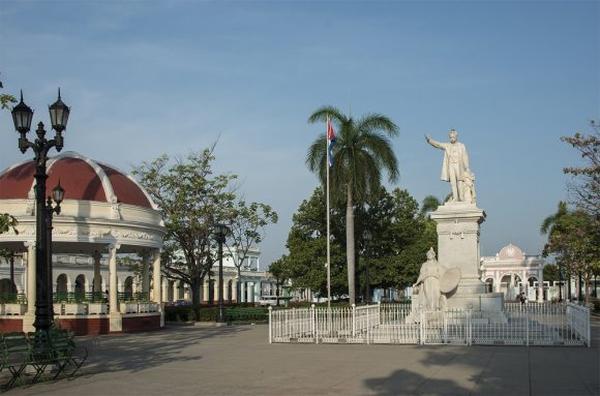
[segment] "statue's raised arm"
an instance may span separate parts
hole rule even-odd
[[[441,175],[441,179],[445,181],[450,182],[452,191],[452,198],[451,202],[462,202],[475,203],[474,198],[474,188],[472,184],[474,177],[469,168],[469,161],[467,151],[464,145],[458,141],[458,132],[452,128],[449,133],[449,143],[442,143],[434,140],[430,137],[426,135],[426,141],[433,147],[444,150],[444,156]],[[465,194],[465,188],[469,187],[473,189],[473,194]],[[465,181],[469,184],[471,186],[465,186]]]
[[[427,135],[425,136],[427,143],[428,143],[432,146],[439,149],[444,149],[444,145],[441,143],[431,138],[431,137]]]

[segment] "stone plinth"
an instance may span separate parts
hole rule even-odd
[[[487,293],[486,284],[480,280],[480,247],[479,243],[480,227],[486,216],[485,212],[474,204],[460,202],[458,203],[448,203],[439,207],[435,212],[431,213],[431,218],[437,223],[438,245],[438,262],[447,268],[460,268],[461,276],[457,289],[447,295],[447,308],[453,308],[489,311],[502,311],[503,297],[501,293]]]

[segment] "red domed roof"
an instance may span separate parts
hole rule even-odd
[[[65,200],[82,200],[129,204],[149,208],[153,208],[151,201],[143,189],[133,179],[110,166],[98,163],[88,158],[72,152],[67,152],[49,160],[47,168],[48,177],[46,195],[50,195],[52,189],[57,185],[59,180],[61,185],[65,190]],[[33,198],[33,192],[35,164],[32,160],[9,168],[0,174],[0,199],[22,199]]]

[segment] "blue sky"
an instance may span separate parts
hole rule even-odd
[[[482,254],[492,254],[511,241],[531,254],[539,252],[545,239],[538,233],[541,220],[555,210],[558,201],[567,197],[562,167],[580,161],[574,151],[559,141],[559,136],[587,130],[587,121],[600,118],[600,7],[598,2],[487,2],[190,2],[186,1],[90,2],[0,2],[0,70],[6,93],[24,89],[27,103],[37,110],[33,121],[47,121],[46,105],[54,101],[58,85],[72,110],[64,150],[73,150],[124,169],[164,153],[180,155],[207,147],[218,138],[217,169],[240,174],[246,198],[271,203],[280,214],[280,223],[270,228],[262,248],[264,265],[283,254],[292,214],[318,183],[303,164],[307,146],[324,127],[306,124],[307,116],[321,105],[331,104],[355,115],[376,111],[390,116],[400,127],[400,136],[393,141],[402,176],[396,186],[407,189],[419,200],[430,193],[443,198],[450,187],[439,180],[441,153],[424,143],[425,132],[442,141],[450,128],[456,128],[470,153],[472,168],[477,177],[478,203],[489,215],[482,228]],[[8,113],[0,114],[0,168],[22,160]]]

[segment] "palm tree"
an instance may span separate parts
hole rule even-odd
[[[540,228],[540,232],[543,234],[552,233],[552,229],[559,219],[568,213],[567,205],[564,201],[560,201],[558,205],[558,209],[556,213],[545,218]]]
[[[420,212],[421,215],[424,216],[431,212],[435,211],[442,204],[441,202],[436,196],[432,195],[428,195],[423,199]]]
[[[382,170],[387,171],[390,182],[397,180],[399,174],[397,160],[391,146],[390,137],[398,136],[398,127],[388,117],[378,114],[368,114],[357,120],[344,114],[336,108],[331,106],[324,106],[315,111],[309,118],[309,123],[325,122],[329,117],[337,127],[338,134],[333,151],[333,164],[330,171],[330,185],[332,193],[340,197],[346,196],[346,246],[349,296],[350,304],[355,303],[355,252],[354,229],[354,209],[355,201],[362,201],[372,192],[377,190],[381,186]],[[320,177],[321,181],[325,184],[327,160],[326,136],[324,132],[312,143],[307,152],[306,163],[309,169]]]

